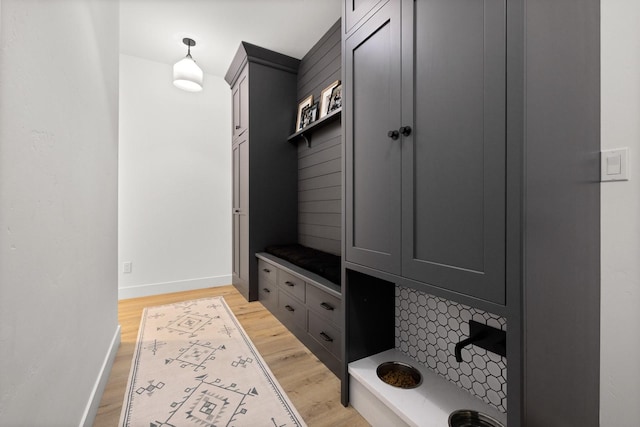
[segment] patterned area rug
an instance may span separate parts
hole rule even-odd
[[[215,297],[144,309],[119,425],[133,427],[230,426],[306,426],[303,421],[222,297]]]

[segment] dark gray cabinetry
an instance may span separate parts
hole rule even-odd
[[[258,299],[258,264],[255,254],[274,242],[295,242],[297,237],[297,150],[286,142],[295,121],[292,106],[296,104],[296,93],[298,60],[248,43],[242,42],[225,77],[231,88],[232,97],[233,219],[233,250],[232,280],[237,289],[250,301]]]
[[[346,176],[346,261],[499,304],[505,304],[505,90],[506,68],[505,3],[499,0],[480,2],[435,0],[431,1],[388,1],[346,40],[345,80],[346,108],[345,115],[346,161],[348,172]]]
[[[248,102],[248,69],[245,69],[238,78],[232,90],[232,103],[233,107],[232,114],[232,135],[234,140],[241,135],[247,130],[248,124],[249,107]]]
[[[249,275],[249,197],[249,149],[247,137],[243,137],[233,142],[232,149],[232,222],[232,252],[232,266],[233,282],[243,295],[248,295]]]
[[[260,302],[270,311],[306,346],[330,369],[338,376],[341,376],[342,338],[341,328],[342,306],[340,287],[317,275],[267,253],[258,253],[260,271],[259,278]]]
[[[345,206],[346,228],[346,261],[397,274],[401,274],[401,235],[400,231],[401,175],[401,141],[388,138],[386,133],[401,126],[400,104],[401,100],[401,77],[400,12],[399,3],[393,2],[387,4],[345,41],[345,80],[344,91],[346,102],[343,110],[345,145],[345,161],[347,169],[345,176],[346,201]]]
[[[505,228],[506,114],[505,110],[506,48],[505,2],[501,0],[471,1],[430,0],[403,2],[402,73],[402,118],[398,126],[411,126],[412,132],[398,140],[402,146],[402,276],[496,303],[505,304]]]
[[[507,317],[508,424],[513,427],[599,426],[600,190],[599,184],[600,116],[600,1],[594,0],[551,2],[540,0],[473,1],[459,0],[390,0],[384,3],[361,2],[370,6],[361,20],[343,27],[344,86],[345,178],[343,314],[343,404],[349,401],[348,363],[394,347],[395,290],[398,283]],[[395,93],[398,78],[377,73],[377,69],[391,70],[400,56],[400,92]],[[394,206],[401,214],[375,204],[393,201],[393,191],[400,191],[401,205]],[[368,236],[386,223],[394,230],[384,238]],[[395,167],[400,169],[400,183],[386,184]],[[392,35],[394,26],[400,28],[400,48]],[[345,17],[349,15],[352,2],[345,0]],[[385,136],[392,130],[399,131],[394,141]],[[411,126],[410,134],[403,136],[400,127]],[[384,107],[365,105],[371,102],[383,103]],[[366,189],[365,178],[376,190]],[[395,231],[402,234],[398,247]],[[399,115],[398,124],[388,122]],[[370,123],[359,115],[367,113]],[[369,176],[375,172],[385,179]]]

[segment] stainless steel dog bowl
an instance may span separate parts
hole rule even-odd
[[[506,427],[501,423],[488,415],[472,410],[456,410],[449,415],[449,427]]]
[[[417,369],[407,364],[400,362],[386,362],[378,365],[376,372],[378,377],[384,382],[395,387],[406,389],[410,389],[418,387],[422,381],[422,375]]]

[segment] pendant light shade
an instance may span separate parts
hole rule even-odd
[[[203,72],[190,55],[190,47],[196,44],[194,40],[188,38],[184,38],[183,43],[188,46],[188,52],[186,57],[174,64],[173,71],[173,84],[177,87],[186,91],[195,92],[201,91],[203,88]]]

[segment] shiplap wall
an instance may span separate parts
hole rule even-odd
[[[298,240],[300,244],[334,254],[341,255],[341,130],[340,121],[338,120],[313,133],[311,147],[307,147],[304,142],[299,143],[298,153]],[[339,19],[301,61],[298,76],[298,101],[300,101],[313,93],[314,102],[319,101],[322,90],[337,80],[341,79],[341,25]]]

